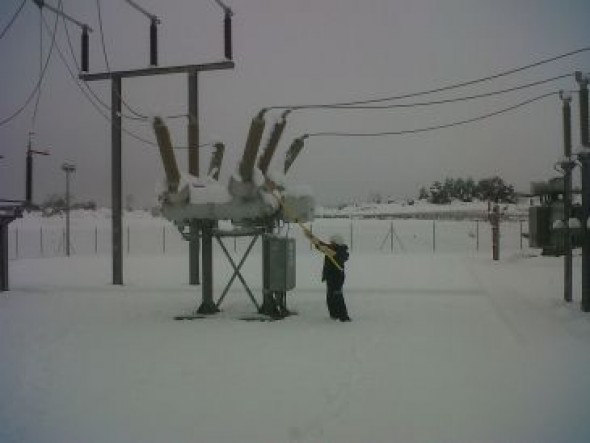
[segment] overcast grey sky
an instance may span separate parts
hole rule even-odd
[[[580,0],[226,0],[235,13],[233,22],[235,70],[204,73],[200,76],[200,117],[201,143],[215,136],[228,145],[220,180],[226,181],[242,152],[251,119],[261,107],[361,100],[424,90],[481,77],[590,45],[590,1]],[[331,204],[365,198],[374,193],[395,197],[415,197],[420,187],[446,177],[472,176],[475,180],[498,174],[524,192],[532,181],[552,177],[552,166],[562,153],[561,101],[555,96],[511,112],[469,125],[420,134],[377,138],[311,138],[287,176],[290,182],[312,185],[319,203]],[[78,169],[73,179],[74,198],[110,205],[110,123],[85,99],[54,49],[44,80],[34,127],[33,120],[34,99],[20,115],[0,128],[0,198],[24,198],[24,177],[28,132],[35,131],[34,148],[52,150],[49,157],[36,157],[34,199],[40,203],[49,193],[64,193],[65,177],[59,166],[66,160],[75,163]],[[577,88],[572,78],[521,91],[474,101],[421,108],[378,111],[311,110],[293,112],[272,166],[280,167],[291,140],[304,133],[323,131],[396,131],[449,123],[492,112],[546,92]],[[159,30],[160,66],[221,61],[223,57],[222,11],[213,0],[135,0],[162,20]],[[39,75],[40,10],[29,0],[0,43],[0,122],[21,106],[34,88]],[[100,0],[107,53],[112,71],[148,66],[148,20],[122,0]],[[184,74],[122,81],[125,101],[144,114],[180,114],[187,110],[187,81]],[[156,148],[124,135],[124,196],[133,194],[136,204],[145,208],[155,204],[155,184],[163,172]],[[419,99],[441,99],[511,87],[578,70],[590,71],[590,51],[488,83]],[[90,38],[90,72],[105,71],[96,0],[63,0],[64,11],[95,29]],[[5,27],[22,0],[1,0],[0,5],[0,30]],[[186,119],[170,120],[174,144],[186,146]],[[125,128],[142,137],[155,140],[146,122],[125,121]],[[62,22],[55,41],[73,67]],[[110,83],[94,82],[90,86],[110,105]],[[78,58],[80,30],[69,26]],[[201,158],[202,172],[208,164],[211,148],[203,148]],[[574,99],[574,145],[578,144],[577,104]],[[52,40],[43,30],[44,58]],[[186,169],[186,151],[177,152],[182,169]],[[46,10],[45,16],[51,25],[56,17]],[[55,7],[58,0],[45,0]]]

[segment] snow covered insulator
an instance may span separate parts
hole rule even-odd
[[[156,137],[166,176],[168,191],[171,192],[176,192],[180,181],[180,174],[174,153],[168,128],[161,117],[155,117],[153,120],[153,127]]]
[[[284,167],[284,173],[286,174],[304,146],[304,141],[305,137],[299,137],[294,140],[288,151],[286,155]]]
[[[262,173],[266,174],[271,161],[273,157],[281,137],[286,125],[286,117],[291,110],[284,112],[280,119],[276,122],[274,126],[271,134],[261,156],[260,157],[258,162],[258,166]]]
[[[218,142],[213,145],[215,149],[214,153],[212,155],[208,172],[208,176],[215,180],[219,179],[220,170],[223,159],[225,148],[225,144]]]
[[[579,218],[573,217],[568,220],[568,225],[570,229],[581,229],[582,226],[580,220],[578,219]]]
[[[563,220],[558,219],[553,222],[552,227],[555,230],[560,230],[565,228],[565,225]]]
[[[250,183],[252,180],[254,166],[265,125],[264,114],[265,110],[262,110],[252,121],[243,155],[239,165],[239,173],[243,182]]]

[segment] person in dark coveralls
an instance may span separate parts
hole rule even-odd
[[[326,281],[327,291],[327,304],[329,312],[331,318],[343,322],[351,321],[347,309],[343,294],[343,286],[345,279],[344,263],[349,259],[348,247],[344,242],[342,235],[335,234],[330,237],[330,243],[319,242],[323,247],[335,252],[332,256],[335,262],[342,268],[340,270],[329,257],[325,255],[322,273],[322,281]]]

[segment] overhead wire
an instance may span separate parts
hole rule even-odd
[[[43,31],[42,8],[39,8],[39,67],[40,77],[42,72],[43,66]],[[37,91],[31,125],[31,132],[34,132],[35,128],[36,120],[40,99],[42,88],[42,83]]]
[[[121,97],[122,102],[125,106],[133,115],[131,115],[121,112],[121,116],[126,119],[140,121],[145,121],[149,120],[149,117],[131,108],[129,104]],[[110,67],[107,54],[102,23],[102,17],[100,5],[97,0],[97,3],[99,15],[99,26],[100,30],[103,54],[108,73],[110,71]],[[70,52],[77,68],[80,72],[80,66],[76,58],[66,20],[64,18],[63,23]],[[84,84],[90,93],[100,105],[110,112],[111,109],[109,105],[102,100],[95,92],[89,84],[89,83],[83,80]],[[186,113],[181,113],[172,115],[165,116],[165,118],[170,119],[183,118],[188,117]]]
[[[82,93],[88,100],[91,104],[99,113],[106,121],[110,122],[111,120],[110,116],[99,106],[95,102],[91,97],[87,90],[81,85],[76,75],[68,63],[66,58],[57,42],[55,46],[58,53],[70,76]],[[128,135],[133,138],[144,143],[154,146],[158,145],[150,140],[149,140],[139,136],[133,133],[125,128],[121,126],[121,130]],[[47,28],[47,23],[44,19],[44,24]]]
[[[272,106],[265,109],[304,109],[317,107],[336,106],[350,106],[398,100],[431,94],[459,88],[493,80],[520,72],[549,63],[581,53],[590,51],[590,46],[581,48],[537,61],[529,64],[490,75],[471,80],[455,83],[448,85],[427,90],[371,99],[323,104]]]
[[[293,111],[300,109],[328,109],[351,110],[391,109],[420,107],[460,102],[499,95],[529,88],[563,79],[569,77],[573,77],[574,73],[568,73],[512,87],[493,91],[490,92],[439,100],[434,100],[422,102],[400,103],[384,105],[355,105],[351,106],[335,105],[318,105],[311,108],[300,108],[290,109]]]
[[[100,0],[96,0],[97,12],[98,10],[99,29],[100,33],[102,50],[107,70],[110,74],[111,71],[108,58],[107,53],[104,35],[101,8]],[[132,114],[145,120],[149,120],[149,117],[139,112],[134,109],[121,97],[120,98],[122,103]]]
[[[56,37],[58,21],[57,16],[56,19],[53,31],[49,30],[49,31],[52,36],[51,43],[46,60],[42,69],[38,80],[33,90],[29,95],[23,104],[14,112],[0,121],[0,127],[6,124],[18,116],[26,108],[40,88],[48,67],[56,41]]]
[[[23,0],[18,8],[13,15],[11,19],[0,33],[0,39],[2,39],[13,24],[21,12],[27,0]]]
[[[93,96],[98,99],[96,95],[91,93],[83,87],[81,83],[86,83],[80,81],[68,63],[67,58],[62,51],[57,41],[55,44],[55,48],[59,56],[66,68],[71,78],[85,97],[95,109],[107,122],[111,123],[111,117],[99,106],[95,102],[92,97]],[[144,138],[121,126],[121,130],[130,137],[136,140],[154,147],[158,147],[157,143],[145,138]],[[49,31],[49,25],[44,18],[44,25],[47,31]],[[174,149],[192,149],[189,147],[174,147]],[[210,145],[210,143],[206,143],[197,147],[202,147]],[[78,67],[77,62],[74,56],[74,64]],[[103,106],[106,106],[109,110],[112,109],[103,103]]]
[[[502,109],[475,117],[454,122],[409,130],[389,131],[365,133],[343,132],[318,132],[305,134],[300,138],[305,139],[315,137],[375,137],[399,135],[412,134],[433,131],[472,123],[496,116],[525,106],[551,96],[559,94],[557,91],[547,93],[543,94]]]

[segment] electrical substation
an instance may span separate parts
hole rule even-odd
[[[232,10],[220,0],[214,1],[223,11],[223,59],[216,62],[159,67],[158,46],[158,28],[162,21],[132,0],[124,0],[149,20],[149,57],[147,67],[123,70],[111,70],[107,63],[107,72],[89,73],[89,35],[93,28],[64,13],[60,4],[56,9],[42,0],[32,0],[41,9],[45,8],[81,29],[80,81],[110,81],[112,249],[112,282],[117,285],[123,285],[122,157],[123,113],[123,79],[183,74],[187,82],[188,172],[182,174],[178,167],[170,134],[164,116],[154,118],[152,122],[165,174],[164,186],[158,197],[162,215],[177,227],[183,238],[189,242],[189,284],[202,284],[202,300],[194,312],[181,318],[192,318],[216,313],[237,278],[257,311],[271,318],[280,318],[289,314],[285,294],[295,287],[295,242],[278,234],[282,223],[298,223],[315,245],[314,238],[302,223],[313,221],[315,202],[312,193],[305,187],[285,187],[283,177],[268,170],[286,125],[286,117],[291,111],[307,109],[387,109],[442,104],[498,95],[569,77],[570,73],[502,90],[448,99],[404,104],[378,104],[384,102],[441,92],[495,79],[590,50],[586,47],[524,66],[476,79],[419,92],[381,98],[324,104],[270,107],[261,110],[252,120],[245,146],[236,171],[225,184],[219,182],[225,147],[221,142],[215,144],[207,174],[201,174],[199,147],[199,77],[201,73],[234,69],[232,42]],[[570,93],[562,91],[564,146],[563,156],[553,167],[562,175],[545,182],[532,182],[529,197],[538,198],[539,204],[529,208],[529,243],[532,248],[541,248],[543,255],[564,256],[564,300],[572,302],[572,249],[582,248],[582,311],[590,312],[590,185],[590,145],[588,99],[589,75],[578,71],[573,75],[579,86],[580,148],[572,152]],[[557,94],[551,91],[494,112],[455,122],[420,128],[379,132],[319,132],[304,134],[294,139],[286,153],[282,174],[287,173],[308,139],[319,137],[383,137],[413,134],[464,125],[504,113]],[[8,289],[7,229],[9,223],[22,215],[23,209],[32,205],[33,154],[48,155],[47,151],[32,149],[31,131],[29,135],[26,163],[26,195],[23,201],[4,200],[8,205],[0,207],[2,264],[0,270],[3,291]],[[262,301],[258,300],[243,277],[241,269],[256,243],[262,237]],[[213,241],[218,243],[234,273],[216,301],[213,292]],[[249,247],[237,263],[227,251],[223,238],[250,237]],[[266,125],[265,116],[269,110],[282,110],[281,118],[268,131],[267,143],[258,154]],[[572,172],[579,165],[581,173],[581,190],[572,190]],[[229,220],[233,229],[222,229],[220,222]],[[71,165],[63,168],[68,177],[74,169]],[[499,251],[494,249],[494,260],[499,260]],[[499,236],[499,217],[495,227]],[[99,19],[102,37],[103,32],[99,9]],[[148,116],[137,116],[147,122]],[[572,197],[581,194],[579,202]],[[3,122],[13,119],[17,112]]]

